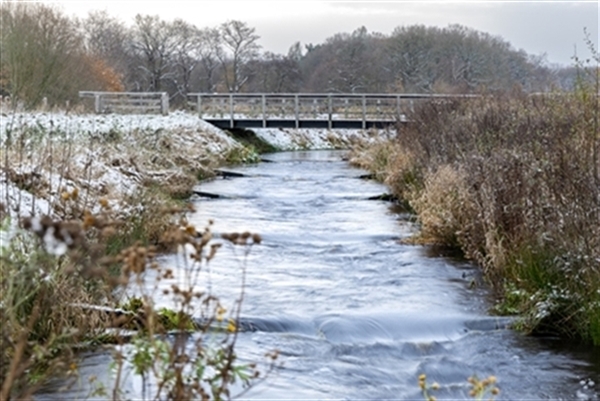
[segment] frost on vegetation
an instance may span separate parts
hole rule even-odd
[[[40,215],[65,216],[69,211],[81,213],[84,209],[96,214],[99,210],[98,199],[105,199],[111,208],[123,211],[127,208],[126,199],[132,197],[141,186],[168,183],[175,192],[185,194],[184,187],[218,162],[227,153],[241,146],[222,130],[203,121],[195,114],[177,111],[165,115],[121,115],[71,114],[63,112],[45,113],[16,113],[0,117],[0,141],[4,145],[2,161],[6,168],[0,174],[0,202],[6,203],[7,214],[14,217],[24,217]],[[372,131],[349,130],[334,131],[310,129],[293,130],[259,129],[257,135],[281,150],[312,149],[326,149],[347,147],[356,142],[376,140],[377,136]],[[64,210],[64,194],[79,191],[79,198],[69,198],[68,210]]]
[[[79,115],[60,113],[16,113],[0,117],[0,140],[6,153],[2,157],[5,168],[0,175],[1,202],[7,204],[6,209],[11,216],[25,217],[42,214],[57,215],[56,207],[62,194],[78,189],[82,196],[76,200],[81,209],[87,209],[94,213],[99,207],[96,201],[105,197],[111,206],[125,207],[122,201],[126,198],[132,196],[141,185],[158,184],[168,178],[193,177],[195,172],[205,169],[214,155],[218,155],[235,146],[236,142],[219,129],[199,119],[197,115],[181,112],[173,112],[167,116],[149,115]],[[55,141],[59,132],[60,138],[69,140]]]
[[[378,131],[375,135],[373,130],[346,129],[340,130],[316,129],[288,129],[266,128],[253,129],[257,136],[277,148],[283,150],[325,149],[346,148],[356,144],[371,143],[381,139],[382,136],[388,136],[390,132],[382,131]]]
[[[530,301],[534,302],[533,315],[533,319],[536,321],[541,321],[546,318],[551,316],[563,306],[572,303],[580,298],[577,294],[572,292],[565,288],[561,288],[555,285],[548,290],[543,291],[539,290],[530,297]]]

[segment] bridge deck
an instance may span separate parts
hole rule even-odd
[[[406,113],[414,108],[414,102],[424,99],[441,99],[453,97],[472,97],[468,95],[416,94],[367,94],[309,93],[189,93],[187,97],[195,101],[187,102],[190,106],[195,107],[200,117],[210,123],[222,128],[303,128],[358,129],[383,128],[405,120]]]
[[[270,119],[266,120],[258,119],[226,119],[204,118],[205,121],[222,129],[235,128],[293,128],[330,129],[368,129],[372,128],[383,129],[397,124],[395,120],[367,120],[363,122],[363,120],[333,120],[331,121],[319,119],[305,119],[301,120],[287,119]]]

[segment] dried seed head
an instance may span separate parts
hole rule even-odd
[[[86,211],[84,215],[83,222],[83,228],[86,229],[94,226],[96,222],[96,218],[89,213],[89,211]]]
[[[106,227],[102,230],[101,235],[104,238],[108,238],[116,234],[116,229],[113,227],[112,227],[108,226],[110,227]]]
[[[206,259],[208,261],[212,260],[216,254],[217,250],[221,247],[222,244],[212,244],[211,247],[210,251]]]
[[[187,225],[185,228],[185,232],[190,235],[193,236],[197,236],[197,232],[194,226],[190,225]]]
[[[236,331],[236,325],[234,320],[233,319],[229,319],[227,329],[228,332],[233,333]]]
[[[201,244],[203,246],[207,244],[212,238],[212,234],[208,231],[202,235]]]

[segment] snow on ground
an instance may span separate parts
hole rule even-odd
[[[125,207],[124,200],[135,192],[140,185],[169,183],[195,179],[194,172],[217,167],[219,158],[239,144],[222,130],[201,120],[197,114],[176,111],[164,116],[160,115],[82,114],[59,112],[41,112],[1,114],[0,122],[0,223],[6,214],[15,218],[41,214],[55,216],[66,215],[69,207],[97,212],[101,197],[112,207],[120,210]],[[354,144],[373,141],[389,132],[353,130],[299,129],[254,129],[256,135],[281,150],[347,148]],[[74,191],[85,194],[77,199],[69,198],[70,202],[79,203],[65,206],[65,196]]]
[[[266,128],[261,128],[257,129],[253,129],[257,136],[274,146],[282,150],[320,149],[343,148],[348,148],[359,143],[370,142],[379,139],[383,135],[390,135],[390,132],[370,130],[347,129],[339,130],[317,129],[288,129]]]
[[[3,114],[0,120],[0,140],[4,141],[9,130],[15,130],[24,127],[38,127],[49,131],[53,130],[68,134],[89,135],[106,135],[117,132],[130,132],[136,130],[151,132],[159,131],[194,130],[201,134],[210,134],[233,146],[234,141],[222,130],[200,119],[197,115],[180,111],[175,111],[167,115],[129,114],[130,115],[116,114],[103,115],[93,114],[71,114],[63,112],[51,113],[16,113],[9,115]],[[218,147],[210,150],[218,151],[223,150]]]

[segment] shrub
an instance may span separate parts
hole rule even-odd
[[[373,153],[380,154],[383,148],[388,155],[382,168],[380,159],[373,158],[367,163],[373,170],[385,171],[385,181],[397,195],[404,198],[418,214],[423,240],[457,246],[483,267],[489,281],[501,297],[511,298],[510,291],[528,293],[517,308],[528,316],[526,326],[532,330],[549,329],[599,343],[597,326],[600,280],[600,139],[597,127],[598,97],[586,89],[575,92],[540,95],[482,96],[476,99],[459,99],[427,102],[418,107],[409,118],[411,122],[400,126],[397,139],[390,143],[378,145]],[[515,310],[515,304],[503,309]]]

